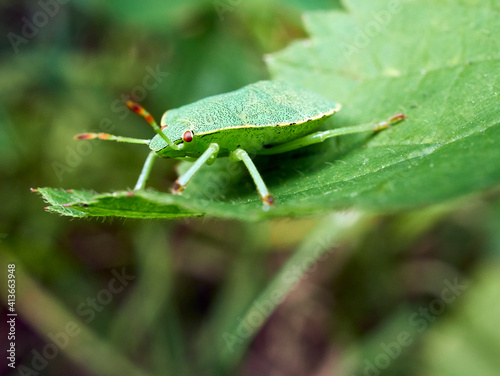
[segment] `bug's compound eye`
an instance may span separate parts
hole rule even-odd
[[[184,142],[191,142],[193,140],[194,134],[193,132],[189,130],[190,131],[186,131],[183,135],[183,137],[182,137]]]

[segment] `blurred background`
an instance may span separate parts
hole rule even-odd
[[[143,146],[107,143],[77,144],[72,135],[88,131],[102,131],[140,138],[151,138],[152,131],[143,120],[125,110],[122,99],[129,94],[159,119],[165,110],[269,77],[262,57],[306,36],[300,20],[304,11],[342,9],[337,0],[249,1],[244,0],[95,1],[64,0],[3,1],[0,6],[0,184],[0,273],[6,282],[8,264],[16,264],[16,370],[2,360],[0,374],[11,375],[323,375],[495,375],[499,365],[500,331],[495,327],[499,313],[500,204],[497,190],[417,211],[380,216],[356,215],[348,231],[340,234],[345,217],[333,215],[250,223],[205,218],[175,221],[103,220],[73,220],[44,212],[41,197],[30,192],[30,186],[87,189],[103,192],[133,187],[149,150]],[[312,264],[305,257],[288,271],[300,278],[268,319],[262,319],[272,306],[257,298],[292,254],[320,248],[324,255]],[[149,185],[166,192],[176,178],[174,160],[156,162]],[[0,336],[4,355],[9,346],[7,325],[2,324]],[[6,287],[2,287],[2,322],[8,319]],[[243,317],[256,304],[260,315],[251,323]]]

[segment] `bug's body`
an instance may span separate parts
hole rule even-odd
[[[192,131],[194,135],[192,142],[184,143],[182,150],[174,150],[158,135],[151,140],[150,148],[160,156],[174,158],[199,157],[211,143],[217,143],[220,148],[218,155],[225,156],[238,148],[257,154],[266,146],[284,143],[310,133],[323,121],[341,109],[340,105],[318,94],[284,81],[260,81],[233,92],[209,97],[188,105],[167,111],[163,116],[161,122],[163,132],[175,144],[183,143],[182,136],[187,131]]]
[[[142,107],[132,102],[127,103],[128,107],[145,118],[157,134],[152,140],[142,140],[100,133],[89,133],[76,136],[77,140],[98,138],[123,142],[148,144],[151,150],[134,189],[143,189],[156,156],[191,160],[195,161],[190,169],[178,178],[172,189],[173,193],[180,194],[197,171],[205,164],[210,164],[219,156],[229,156],[232,160],[244,162],[252,177],[266,209],[273,204],[274,200],[248,154],[278,154],[323,141],[328,138],[345,134],[380,130],[405,118],[403,114],[398,114],[383,122],[311,133],[320,123],[340,110],[341,106],[335,102],[318,94],[284,81],[260,81],[235,91],[210,97],[182,107],[168,111],[163,115],[160,128],[149,113]]]

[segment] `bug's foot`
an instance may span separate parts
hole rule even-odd
[[[185,187],[176,181],[173,186],[170,193],[180,195],[183,191],[185,188]]]
[[[397,113],[399,114],[394,115],[388,119],[379,123],[378,122],[375,126],[375,131],[378,131],[387,128],[392,125],[396,124],[406,119],[405,115],[401,113]]]
[[[273,197],[274,196],[268,195],[261,197],[263,202],[263,210],[267,211],[271,207],[273,206],[275,201]]]
[[[399,113],[393,116],[389,119],[389,123],[396,123],[400,121],[405,120],[407,118],[406,115],[402,114],[403,113]]]

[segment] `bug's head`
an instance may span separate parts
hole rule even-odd
[[[161,151],[166,156],[179,154],[180,152],[184,153],[192,146],[195,135],[190,123],[185,121],[179,120],[173,122],[167,116],[168,111],[162,118],[160,124],[161,132],[171,141],[174,146],[168,144],[161,135],[157,135],[151,140],[150,145],[151,149],[158,152]]]
[[[158,151],[168,148],[174,151],[178,151],[184,148],[184,142],[190,142],[193,138],[193,134],[182,134],[180,138],[177,133],[172,127],[168,128],[165,119],[165,114],[162,118],[161,124],[164,126],[159,126],[151,115],[140,105],[130,100],[125,103],[129,109],[143,117],[152,127],[157,134],[152,140],[148,142],[151,150]]]

